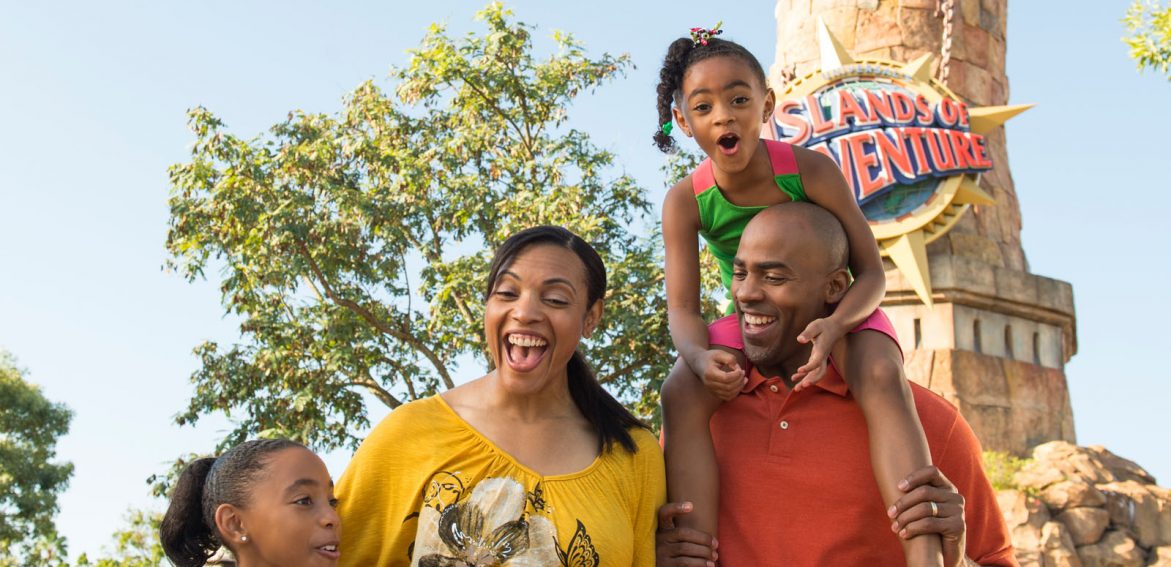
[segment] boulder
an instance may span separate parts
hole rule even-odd
[[[1010,530],[1020,525],[1029,525],[1039,530],[1044,524],[1050,520],[1050,514],[1048,508],[1039,499],[1019,490],[1002,490],[997,493],[998,503],[1006,524]]]
[[[1093,453],[1102,464],[1120,481],[1132,480],[1144,484],[1156,484],[1156,479],[1144,469],[1132,461],[1118,456],[1101,446],[1090,446],[1085,448],[1088,452]]]
[[[1062,481],[1051,485],[1041,491],[1039,498],[1052,510],[1062,510],[1075,507],[1099,507],[1107,504],[1106,496],[1099,490],[1092,485],[1079,481]]]
[[[1082,563],[1076,551],[1076,547],[1068,529],[1064,524],[1054,521],[1050,521],[1045,523],[1041,530],[1040,545],[1043,567],[1082,567]]]
[[[1158,516],[1159,546],[1171,545],[1171,490],[1155,485],[1146,485],[1147,490],[1155,497],[1158,510]]]
[[[1019,486],[1023,488],[1042,490],[1051,485],[1066,480],[1066,475],[1060,470],[1050,465],[1047,461],[1033,460],[1024,465],[1013,477],[1013,481]]]
[[[1076,545],[1081,546],[1095,543],[1099,541],[1109,524],[1110,516],[1108,512],[1101,508],[1080,507],[1069,509],[1056,516],[1056,520],[1066,525],[1070,532],[1071,538]]]
[[[1037,463],[1056,469],[1070,480],[1077,479],[1093,484],[1111,482],[1119,480],[1101,459],[1101,455],[1106,454],[1112,455],[1105,451],[1095,451],[1088,448],[1077,446],[1065,441],[1053,441],[1037,446],[1033,452],[1033,457]]]
[[[1084,567],[1145,567],[1146,563],[1144,553],[1134,540],[1121,531],[1112,530],[1107,532],[1100,542],[1090,545],[1077,547],[1078,554]]]
[[[1144,485],[1132,480],[1097,485],[1099,489],[1106,495],[1107,503],[1106,509],[1111,521],[1116,527],[1128,529],[1142,547],[1149,547],[1171,544],[1171,541],[1164,541],[1160,529],[1160,513],[1158,499],[1146,489]]]
[[[1150,552],[1147,567],[1171,567],[1171,546],[1161,546],[1152,549]]]

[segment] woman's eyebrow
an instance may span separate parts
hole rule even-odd
[[[567,286],[576,292],[577,290],[573,283],[569,279],[558,277],[546,279],[543,283],[546,285],[563,284]]]
[[[563,277],[555,277],[546,279],[542,283],[542,285],[546,286],[562,284],[568,287],[576,293],[578,290],[571,280]],[[521,276],[510,270],[505,270],[500,273],[499,279],[503,279],[506,275],[520,282],[524,279],[520,277]]]

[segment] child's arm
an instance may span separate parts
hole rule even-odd
[[[840,340],[877,309],[885,292],[885,278],[877,245],[866,221],[837,165],[828,156],[794,147],[807,196],[812,201],[833,213],[845,228],[850,251],[848,263],[855,280],[831,315],[811,323],[800,336],[814,342],[810,361],[799,369],[795,377],[803,380],[794,389],[800,389],[820,379],[831,349],[836,350],[835,359],[845,368],[844,377],[866,420],[874,474],[884,503],[891,505],[900,496],[896,482],[904,476],[931,463],[929,448],[916,410],[911,390],[903,374],[901,353],[892,338],[876,331],[864,331],[850,335],[848,340]],[[916,567],[937,567],[942,565],[942,548],[939,536],[928,534],[903,541],[906,565]]]
[[[800,381],[795,389],[799,390],[819,380],[823,375],[827,358],[835,343],[862,322],[878,308],[885,293],[885,276],[879,251],[871,230],[837,164],[830,158],[820,153],[795,146],[794,151],[806,194],[811,201],[832,213],[843,226],[849,243],[849,265],[854,281],[841,301],[830,316],[811,322],[797,339],[802,342],[810,342],[814,344],[809,362],[799,368],[793,378]]]
[[[698,235],[700,229],[698,208],[691,187],[691,177],[686,177],[667,192],[663,207],[662,227],[665,251],[665,275],[667,291],[669,332],[681,358],[717,397],[726,400],[736,395],[747,379],[733,355],[717,349],[710,349],[707,325],[701,316]]]

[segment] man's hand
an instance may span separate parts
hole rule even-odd
[[[812,320],[797,338],[798,342],[804,344],[813,343],[810,357],[807,363],[797,369],[790,380],[796,384],[793,391],[799,391],[818,382],[824,377],[828,362],[828,358],[835,344],[845,336],[845,330],[828,317]]]
[[[692,505],[689,501],[682,503],[667,503],[659,509],[658,528],[656,535],[656,567],[715,567],[717,542],[712,536],[697,530],[686,528],[676,528],[674,518],[692,512]]]
[[[927,466],[912,473],[899,483],[898,488],[906,493],[888,509],[888,515],[892,520],[892,530],[905,539],[924,534],[937,534],[941,537],[944,565],[948,567],[958,567],[972,564],[965,556],[965,537],[966,527],[964,511],[965,499],[936,466]]]
[[[735,355],[719,349],[709,349],[701,353],[697,358],[696,370],[705,386],[717,397],[725,402],[735,398],[740,393],[746,382],[747,378]]]

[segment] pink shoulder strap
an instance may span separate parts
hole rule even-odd
[[[764,141],[768,151],[774,174],[779,175],[795,174],[799,173],[792,146],[788,143],[766,139]]]
[[[710,188],[716,185],[710,157],[706,159],[691,173],[694,194],[698,195]]]

